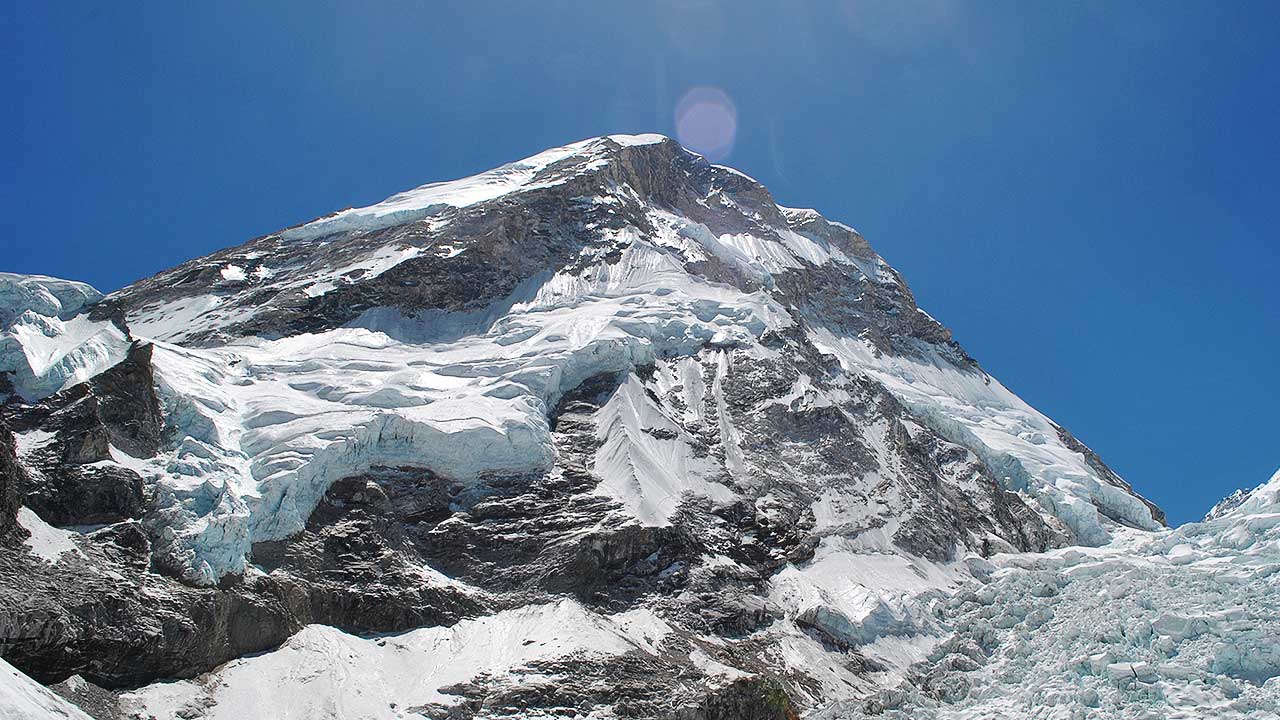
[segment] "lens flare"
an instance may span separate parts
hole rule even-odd
[[[686,147],[703,155],[713,162],[725,159],[732,151],[736,136],[736,107],[728,95],[722,89],[714,87],[694,87],[687,91],[676,105],[675,114],[675,125],[678,139]]]

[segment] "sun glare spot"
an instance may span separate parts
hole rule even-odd
[[[678,139],[683,145],[715,162],[725,159],[731,153],[736,138],[737,122],[736,107],[726,92],[719,88],[702,86],[692,88],[685,93],[675,107],[675,123]]]

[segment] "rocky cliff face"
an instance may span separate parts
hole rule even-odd
[[[477,717],[578,715],[701,718],[777,718],[875,691],[922,658],[919,639],[946,635],[927,603],[985,569],[982,557],[1109,542],[1117,533],[1161,529],[1164,517],[1077,440],[993,380],[914,300],[904,281],[854,230],[809,211],[779,207],[759,183],[657,136],[613,136],[565,146],[465,180],[423,186],[367,208],[347,210],[186,263],[110,295],[42,305],[31,298],[70,296],[69,284],[9,277],[5,332],[6,422],[15,440],[0,437],[0,537],[11,538],[0,564],[0,655],[46,684],[74,676],[124,693],[117,711],[140,716]],[[160,678],[195,678],[232,659],[209,678],[141,687]]]

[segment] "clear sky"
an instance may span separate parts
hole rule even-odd
[[[816,208],[859,229],[907,278],[920,301],[1001,381],[1073,431],[1180,523],[1197,517],[1222,494],[1266,480],[1280,462],[1280,280],[1280,2],[977,2],[858,0],[782,3],[428,2],[5,3],[0,15],[6,111],[0,114],[0,211],[4,219],[0,269],[81,279],[108,291],[178,262],[350,205],[367,204],[421,183],[466,175],[567,142],[604,133],[654,131],[676,135],[675,109],[691,87],[734,104],[735,142],[713,152],[767,185],[782,204]]]

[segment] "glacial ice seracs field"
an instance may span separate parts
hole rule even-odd
[[[106,295],[76,280],[0,272],[0,718],[347,720],[535,718],[1066,720],[1280,718],[1280,476],[1249,478],[1198,522],[1168,528],[1163,513],[1072,434],[1000,384],[917,304],[904,279],[851,227],[806,209],[779,206],[761,183],[657,135],[615,135],[564,145],[465,179],[423,185],[368,207],[347,209],[190,261]]]

